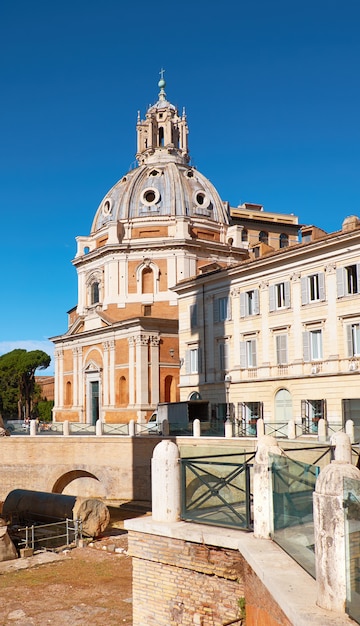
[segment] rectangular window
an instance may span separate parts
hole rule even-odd
[[[314,361],[323,359],[322,342],[322,329],[317,329],[315,330],[307,331],[303,333],[303,343],[304,361]]]
[[[357,323],[347,325],[347,335],[348,355],[349,357],[356,356],[360,356],[360,324]]]
[[[316,434],[318,431],[318,425],[319,419],[326,419],[326,400],[301,400],[301,409],[302,427],[303,433],[310,433]]]
[[[276,354],[277,364],[279,365],[283,365],[288,363],[288,359],[287,348],[288,338],[286,334],[281,334],[277,335],[276,336]]]
[[[240,317],[244,317],[252,315],[255,315],[259,314],[259,289],[254,289],[240,294]]]
[[[337,268],[336,272],[337,278],[337,293],[338,297],[342,297],[348,295],[354,295],[360,293],[360,264],[353,264],[346,267]]]
[[[240,366],[243,368],[252,368],[257,367],[256,340],[257,339],[248,339],[240,343]]]
[[[269,290],[269,297],[270,311],[273,311],[290,307],[290,281],[286,281],[274,285],[270,285]]]
[[[231,314],[230,301],[229,297],[222,297],[214,299],[214,322],[223,322],[231,319]]]
[[[197,374],[201,372],[201,349],[197,345],[186,350],[185,357],[185,368],[186,374]]]

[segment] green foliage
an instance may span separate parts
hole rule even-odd
[[[54,405],[54,401],[44,400],[40,400],[34,404],[33,414],[38,418],[40,422],[52,422],[52,409]]]
[[[17,349],[0,356],[0,412],[4,418],[10,418],[16,415],[20,418],[23,416],[23,406],[25,409],[25,417],[30,418],[33,400],[36,394],[35,371],[45,369],[50,365],[51,357],[41,350],[28,351],[21,349]]]
[[[240,618],[245,619],[246,617],[246,602],[245,597],[240,597],[238,600],[238,604],[239,608]]]

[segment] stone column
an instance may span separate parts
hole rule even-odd
[[[176,444],[168,440],[161,442],[155,447],[151,464],[152,470],[152,517],[154,521],[169,523],[179,521],[180,517],[180,475],[179,450]]]
[[[109,342],[105,341],[103,344],[103,407],[107,407],[109,403],[109,346]]]
[[[110,406],[115,407],[115,399],[116,397],[115,388],[115,342],[116,341],[112,340],[109,343],[109,351],[110,349],[109,355],[110,359],[109,360],[109,402]]]
[[[79,348],[75,347],[72,349],[73,361],[73,385],[72,402],[72,406],[78,406],[78,349]]]
[[[158,336],[151,336],[150,339],[150,353],[151,371],[150,378],[151,382],[150,391],[151,404],[156,406],[159,402],[159,348],[160,340]]]
[[[148,351],[149,339],[147,335],[141,334],[136,337],[136,405],[148,405],[149,400],[148,391]]]
[[[128,337],[129,349],[129,405],[133,406],[135,403],[135,342],[134,337]]]
[[[269,539],[273,531],[273,505],[272,482],[272,475],[269,469],[269,454],[283,455],[282,451],[279,447],[275,437],[264,435],[258,439],[256,455],[254,461],[253,494],[254,526],[254,537]]]
[[[313,496],[314,518],[315,552],[317,595],[317,604],[322,608],[332,611],[344,612],[346,601],[346,551],[345,528],[344,489],[343,482],[345,478],[360,480],[360,471],[351,462],[351,443],[347,434],[341,432],[336,434],[335,443],[335,460],[322,469],[316,483],[315,492]]]

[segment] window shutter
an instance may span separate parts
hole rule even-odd
[[[342,410],[343,426],[347,420],[350,419],[351,419],[351,409],[350,400],[348,399],[343,399],[342,402]]]
[[[213,311],[214,323],[219,322],[220,318],[220,313],[219,298],[216,298],[213,303]]]
[[[339,298],[344,296],[345,294],[345,272],[344,268],[341,267],[336,269],[337,290],[337,297]]]
[[[253,367],[257,367],[257,362],[256,345],[256,341],[257,340],[253,339],[251,341],[251,347],[252,361],[252,365]]]
[[[351,324],[346,325],[346,330],[347,350],[347,356],[350,357],[354,356],[353,334],[353,328]]]
[[[287,280],[284,284],[285,302],[285,307],[288,308],[290,307],[290,282],[288,281]]]
[[[306,400],[301,400],[301,418],[304,419],[308,418],[309,416],[308,405],[308,401]]]
[[[199,346],[198,351],[198,373],[201,373],[202,371],[202,350]]]
[[[245,368],[247,367],[246,354],[246,342],[240,342],[240,366],[241,368]]]
[[[321,301],[324,301],[326,296],[325,293],[325,276],[324,272],[322,272],[318,274],[319,284],[319,296]]]
[[[303,333],[303,358],[305,362],[309,362],[310,360],[310,333],[306,331],[304,332]]]
[[[247,294],[245,293],[240,293],[240,317],[243,318],[245,317],[247,313],[246,308],[246,302]]]
[[[190,373],[190,351],[188,350],[186,350],[185,355],[185,373],[188,374]]]
[[[301,304],[304,305],[308,304],[309,300],[308,278],[309,277],[302,277],[301,280]]]
[[[265,403],[261,402],[259,404],[259,418],[263,419],[263,415],[264,411],[263,412],[264,404]]]
[[[254,291],[254,314],[259,314],[260,312],[259,294],[259,290],[257,289],[255,290]]]
[[[274,311],[275,309],[275,285],[270,285],[269,290],[269,308],[270,312]]]
[[[227,297],[226,302],[226,319],[227,321],[231,320],[231,298],[229,297]]]
[[[326,420],[327,418],[327,404],[326,399],[322,399],[324,400],[321,400],[321,412],[322,418]]]
[[[357,282],[357,292],[359,295],[360,291],[360,263],[356,264]]]

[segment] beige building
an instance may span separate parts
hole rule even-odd
[[[236,431],[254,435],[258,417],[279,426],[293,418],[303,432],[316,433],[319,418],[325,418],[335,429],[347,419],[353,419],[360,436],[360,221],[356,216],[344,220],[341,231],[329,234],[313,227],[302,228],[302,243],[245,260],[235,266],[182,282],[176,288],[179,298],[180,356],[184,363],[180,378],[180,395],[183,400],[196,394],[212,403],[214,417],[225,418],[228,400]],[[225,378],[230,389],[225,389]]]

